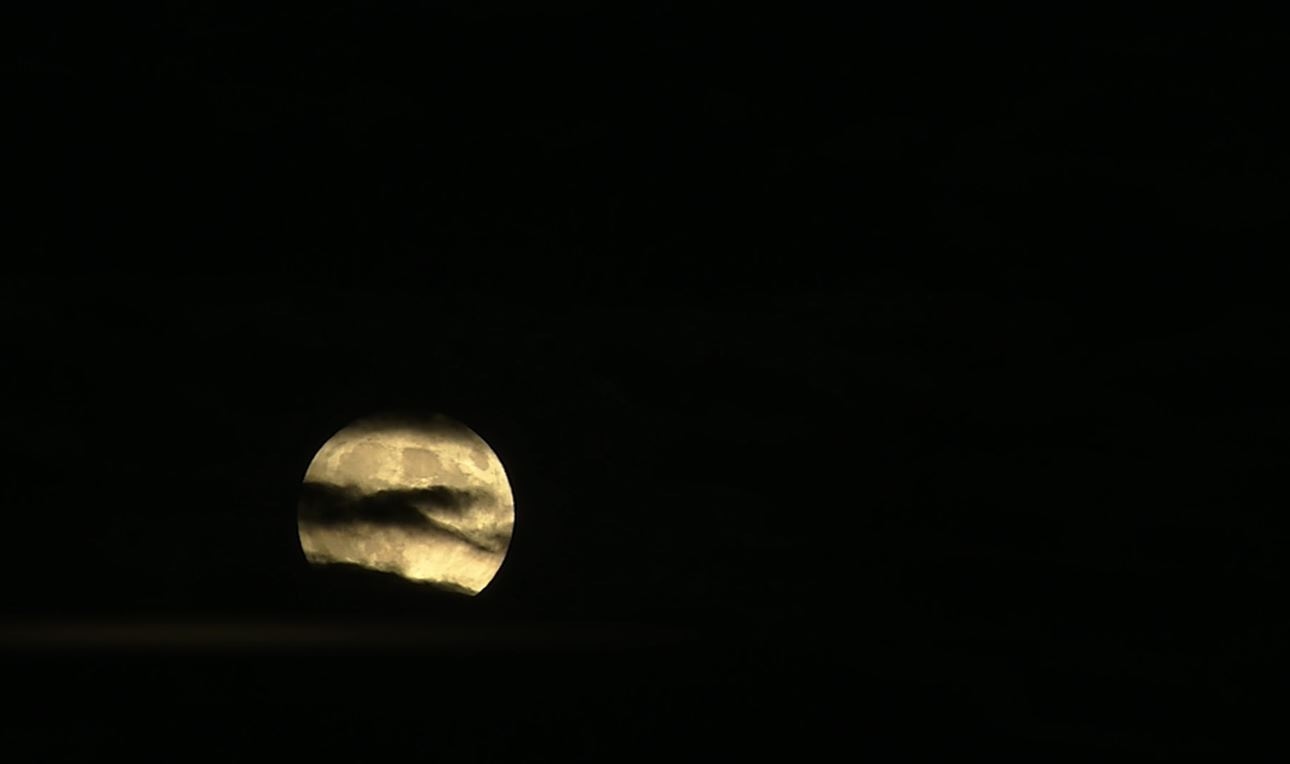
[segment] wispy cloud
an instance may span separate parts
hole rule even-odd
[[[393,489],[367,493],[353,487],[306,481],[302,488],[299,517],[303,524],[328,527],[363,524],[402,529],[406,532],[451,537],[484,551],[497,552],[504,548],[510,535],[495,528],[485,529],[481,532],[459,527],[450,520],[455,517],[463,517],[476,508],[491,503],[492,497],[489,492],[440,486],[412,489]]]

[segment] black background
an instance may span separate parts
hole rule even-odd
[[[1266,756],[1285,664],[1287,310],[1279,242],[1287,197],[1279,28],[1266,19],[1162,9],[1118,14],[916,6],[849,11],[707,3],[569,3],[138,3],[10,11],[3,321],[3,574],[5,739],[46,759],[155,749],[180,758],[421,756],[496,761],[770,755],[986,755],[1048,760],[1161,759],[1191,753]],[[477,429],[502,457],[517,493],[517,535],[498,579],[475,600],[450,597],[360,571],[308,569],[294,531],[298,482],[318,445],[355,417],[387,409],[441,410]]]

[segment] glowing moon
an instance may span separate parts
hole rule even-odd
[[[299,536],[306,558],[313,564],[346,563],[400,575],[412,580],[472,595],[483,590],[499,570],[510,542],[514,523],[514,503],[511,487],[499,458],[483,439],[467,427],[443,415],[420,417],[384,415],[361,419],[339,431],[318,450],[306,473],[298,515]]]

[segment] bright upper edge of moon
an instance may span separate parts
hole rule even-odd
[[[514,502],[511,486],[498,456],[478,434],[459,422],[441,414],[425,415],[384,414],[361,418],[337,432],[318,450],[306,472],[298,510],[298,533],[306,559],[314,565],[349,564],[403,576],[409,580],[473,596],[483,590],[498,572],[508,549],[514,527]]]

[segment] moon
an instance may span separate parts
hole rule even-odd
[[[303,552],[311,564],[349,564],[403,576],[409,580],[473,596],[482,591],[493,579],[505,558],[514,527],[514,500],[510,484],[499,457],[479,435],[461,423],[443,415],[380,414],[361,419],[340,430],[320,448],[306,471],[298,512],[298,529]]]

